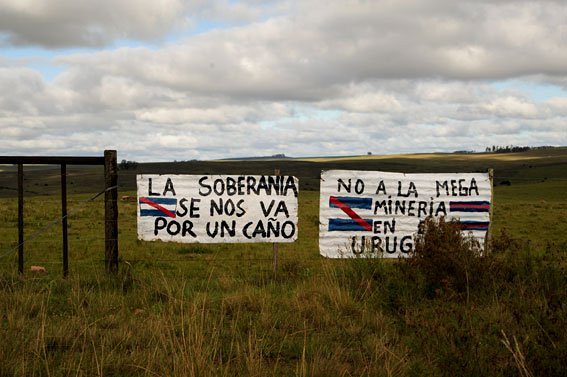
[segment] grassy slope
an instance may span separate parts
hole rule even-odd
[[[341,158],[289,159],[263,161],[194,161],[170,163],[144,163],[139,165],[137,169],[120,171],[120,191],[135,191],[135,174],[146,173],[197,174],[271,174],[278,168],[282,174],[298,176],[302,190],[318,190],[319,185],[318,178],[321,170],[338,169],[355,170],[377,170],[399,172],[464,172],[485,171],[490,168],[494,169],[496,184],[504,180],[509,180],[515,184],[545,180],[566,179],[567,147],[544,150],[537,150],[520,153],[500,154],[446,154],[378,155]],[[31,195],[59,193],[59,168],[54,166],[46,167],[34,166],[25,168],[25,190]],[[96,167],[77,167],[69,166],[68,170],[70,191],[90,193],[99,188],[103,189],[102,168]],[[16,192],[15,167],[5,166],[0,169],[0,197],[14,196]]]
[[[567,240],[566,150],[562,148],[548,157],[541,153],[471,156],[439,155],[375,158],[319,163],[299,161],[282,162],[282,172],[293,171],[302,181],[300,200],[300,234],[297,243],[280,245],[280,267],[277,277],[271,273],[271,245],[189,245],[141,242],[136,240],[135,203],[120,202],[120,244],[123,269],[117,278],[108,278],[102,271],[103,202],[83,203],[99,183],[97,175],[78,168],[75,183],[71,185],[70,220],[71,279],[60,279],[60,231],[58,225],[26,245],[26,268],[35,263],[47,266],[48,274],[15,277],[15,255],[0,260],[0,332],[5,340],[0,348],[0,375],[273,375],[515,375],[523,368],[536,375],[563,375],[563,360],[567,358],[565,244]],[[419,270],[408,274],[395,263],[323,260],[317,254],[318,192],[304,189],[315,188],[320,168],[388,169],[392,171],[473,171],[494,167],[498,179],[510,179],[513,186],[498,186],[495,190],[494,223],[497,233],[505,227],[518,242],[509,244],[488,271],[464,293],[448,285],[440,286],[433,297]],[[263,162],[195,163],[142,165],[138,171],[200,173],[270,173],[275,164]],[[59,215],[58,197],[26,196],[26,232],[27,236]],[[1,200],[0,252],[16,241],[16,202],[11,198]],[[57,175],[39,169],[36,176],[28,174],[30,187],[56,191]],[[131,190],[134,172],[121,172],[122,185]],[[564,246],[545,246],[550,241]]]

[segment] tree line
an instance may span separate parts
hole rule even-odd
[[[486,147],[485,152],[490,153],[506,153],[523,152],[533,150],[551,149],[555,147],[551,146],[539,146],[535,147],[525,146],[512,146],[514,145],[506,146],[496,146],[494,145],[490,147]]]

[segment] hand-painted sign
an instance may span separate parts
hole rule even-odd
[[[456,220],[459,228],[477,238],[482,248],[489,225],[492,187],[488,173],[422,174],[409,174],[373,171],[350,171],[332,170],[322,172],[321,177],[320,206],[320,225],[319,242],[321,255],[333,258],[345,258],[359,256],[368,256],[395,257],[407,255],[413,248],[414,238],[425,219],[430,216]]]
[[[172,175],[137,175],[138,195],[138,238],[146,241],[157,240],[190,243],[294,242],[297,238],[297,211],[298,179],[291,176],[250,176]]]

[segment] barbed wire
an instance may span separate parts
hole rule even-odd
[[[86,244],[96,243],[105,241],[104,237],[99,238],[77,239],[76,240],[70,239],[74,236],[72,234],[68,234],[69,238],[68,239],[69,244],[83,243]],[[59,239],[53,239],[49,240],[41,239],[35,239],[31,240],[26,240],[26,244],[42,244],[59,243],[62,241]],[[10,244],[14,244],[11,241]],[[1,242],[0,245],[2,244]]]
[[[0,253],[0,259],[1,259],[16,251],[19,247],[23,245],[27,242],[36,238],[40,235],[53,227],[58,224],[64,219],[80,211],[82,209],[78,208],[70,211],[64,216],[61,216],[56,218],[50,222],[44,227],[40,229],[34,233],[22,242],[18,244],[14,247],[5,251]],[[90,198],[84,201],[84,203],[92,202],[101,195],[109,191],[117,188],[119,186],[115,185],[107,188],[96,194]]]
[[[236,262],[241,263],[262,261],[260,262],[273,262],[273,258],[250,258],[245,257],[241,258],[202,258],[184,259],[180,258],[176,259],[121,259],[119,263],[143,263],[147,264],[162,263],[206,263],[208,264],[226,262]],[[318,258],[282,258],[280,254],[279,262],[297,261],[306,262],[317,262],[327,260],[322,257]],[[74,260],[72,264],[95,264],[104,263],[104,260],[92,260]],[[43,264],[62,264],[62,261],[44,260],[35,260],[34,263]],[[0,265],[11,265],[11,262],[0,262]],[[191,254],[194,255],[203,255],[201,254]]]

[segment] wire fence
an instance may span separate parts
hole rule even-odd
[[[26,171],[24,177],[24,193],[38,195],[34,197],[26,196],[24,207],[26,233],[32,234],[24,239],[26,261],[35,264],[58,265],[62,263],[60,259],[61,241],[59,224],[66,218],[60,215],[59,189],[61,177],[59,167]],[[236,263],[272,262],[272,245],[268,243],[260,245],[247,246],[243,254],[236,243],[231,250],[213,245],[205,246],[199,245],[195,251],[187,244],[173,244],[149,243],[139,244],[135,230],[137,202],[117,200],[110,202],[120,202],[121,224],[119,240],[120,244],[135,245],[127,249],[144,250],[144,257],[137,257],[129,250],[120,256],[120,260],[132,263]],[[92,235],[94,227],[99,227],[102,236],[105,222],[111,222],[102,217],[104,207],[91,203],[106,191],[102,191],[89,198],[83,189],[86,181],[102,185],[101,172],[95,171],[76,173],[70,167],[66,174],[69,199],[67,201],[69,209],[66,217],[69,221],[69,249],[72,254],[71,265],[91,264],[95,262],[104,262],[101,258],[96,258],[91,254],[91,250],[100,249],[100,257],[104,249],[105,237]],[[13,177],[16,172],[0,172],[0,191],[10,191],[10,195],[2,201],[7,204],[3,212],[0,208],[0,216],[12,223],[13,227],[0,231],[5,241],[7,233],[17,233],[17,221],[16,202],[10,203],[10,197],[14,197],[17,192],[17,186]],[[14,255],[20,245],[16,242],[0,242],[0,265],[14,264],[8,256]],[[40,214],[32,210],[39,202],[43,205]],[[282,252],[279,256],[284,263],[287,256]],[[167,253],[172,253],[175,257],[163,257]],[[7,180],[6,175],[11,175],[13,180]],[[73,179],[78,181],[75,187]],[[51,191],[44,188],[51,187]],[[235,253],[241,253],[238,257]]]
[[[68,271],[67,256],[68,245],[73,252],[73,264],[92,263],[92,255],[94,251],[100,258],[105,250],[106,240],[104,236],[104,208],[101,202],[93,203],[104,193],[117,189],[116,185],[102,190],[93,195],[93,188],[106,185],[101,171],[81,175],[88,176],[88,191],[84,181],[79,183],[79,190],[74,190],[74,182],[66,178],[76,176],[72,172],[62,175],[64,170],[61,166],[57,168],[41,168],[41,176],[30,178],[36,171],[24,172],[23,230],[25,236],[22,242],[9,242],[10,238],[14,240],[19,233],[20,222],[17,208],[19,205],[14,194],[3,198],[0,210],[0,218],[6,226],[0,229],[0,265],[15,265],[17,261],[19,271],[23,273],[21,256],[24,256],[25,264],[46,265],[63,265],[65,277]],[[80,229],[93,229],[103,236],[87,236],[81,234]],[[67,195],[61,197],[64,183],[66,190],[71,196],[71,200],[66,199]],[[0,190],[15,190],[2,184]],[[69,208],[64,214],[62,199]],[[39,187],[40,192],[28,189],[31,187]],[[16,258],[16,252],[23,249],[24,252]],[[0,182],[5,182],[6,174],[0,177]],[[46,190],[45,186],[53,186],[54,190]]]
[[[24,193],[34,195],[26,198],[25,209],[26,232],[31,234],[23,240],[26,247],[26,254],[33,263],[49,265],[60,265],[61,231],[58,227],[65,218],[71,220],[69,231],[69,246],[71,251],[76,251],[70,263],[80,265],[105,262],[102,258],[93,257],[90,252],[95,252],[101,256],[104,249],[105,237],[90,235],[98,231],[103,235],[105,220],[103,214],[104,209],[101,203],[94,203],[102,194],[116,186],[98,192],[94,195],[84,192],[86,188],[92,192],[94,187],[104,185],[100,169],[93,169],[89,171],[69,169],[66,174],[69,197],[67,201],[69,210],[66,216],[60,216],[60,201],[59,194],[61,177],[59,166],[26,170],[24,178]],[[137,257],[128,252],[124,253],[119,260],[134,263],[235,263],[272,262],[271,244],[255,245],[243,252],[235,250],[238,246],[222,248],[213,245],[205,246],[199,243],[195,250],[191,250],[192,244],[182,244],[154,245],[147,243],[143,246],[137,245],[135,250],[150,249],[147,256]],[[18,250],[19,243],[9,241],[11,234],[17,235],[17,202],[9,200],[15,198],[18,190],[14,171],[0,171],[0,195],[3,205],[0,209],[0,220],[4,221],[4,228],[0,230],[0,265],[11,265],[15,262],[9,258]],[[136,221],[135,209],[138,203],[118,199],[111,202],[120,202],[121,222],[127,225],[120,230],[119,242],[127,244],[135,243],[137,238],[135,231]],[[553,177],[547,178],[504,176],[495,176],[495,186],[507,179],[516,182],[567,181],[567,178]],[[316,251],[317,244],[314,240],[311,245],[315,250],[308,255],[301,253],[301,260],[308,263],[322,260]],[[292,250],[287,254],[285,250],[280,253],[281,262],[298,259]],[[40,213],[31,213],[27,210],[40,202],[44,204]],[[179,255],[175,257],[163,257],[164,252]],[[85,229],[91,232],[86,234]],[[46,187],[52,188],[51,192]]]
[[[17,251],[22,246],[27,244],[28,245],[34,241],[42,242],[40,240],[36,240],[39,236],[47,232],[51,229],[60,224],[66,219],[78,213],[84,209],[79,206],[69,211],[68,210],[66,215],[60,216],[56,216],[50,221],[49,221],[43,226],[36,230],[29,236],[24,239],[22,243],[17,243],[16,245],[6,249],[0,249],[0,260]],[[117,186],[113,186],[104,189],[101,191],[84,200],[76,200],[76,204],[85,204],[93,202],[103,194],[117,188]],[[100,179],[100,174],[98,174],[98,175]],[[43,242],[49,242],[48,240]]]

